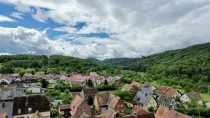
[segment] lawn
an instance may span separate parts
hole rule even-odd
[[[185,90],[181,89],[176,89],[182,94],[186,93],[185,92]]]
[[[200,94],[203,99],[205,102],[210,101],[210,95],[206,94]]]
[[[160,87],[161,85],[157,82],[159,81],[153,81],[149,83],[156,87]]]

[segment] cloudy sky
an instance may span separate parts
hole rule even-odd
[[[129,57],[129,58],[145,56],[169,50],[182,48],[196,44],[210,42],[210,0],[0,0],[0,54],[41,54],[52,55],[56,54],[72,56],[81,58],[94,57],[99,59],[123,57]]]

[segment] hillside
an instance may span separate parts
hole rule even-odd
[[[0,73],[11,73],[15,72],[19,73],[23,71],[25,72],[44,71],[47,73],[58,73],[61,71],[67,71],[67,73],[75,72],[84,73],[88,73],[92,71],[98,71],[105,70],[109,70],[110,68],[101,64],[87,60],[83,59],[75,58],[68,56],[62,56],[54,55],[49,57],[42,55],[7,55],[5,56],[0,56],[0,65],[2,65],[2,67],[0,69]]]
[[[160,83],[164,83],[168,85],[179,86],[183,88],[188,91],[192,89],[195,91],[202,92],[209,92],[210,88],[209,86],[210,80],[210,43],[205,43],[207,44],[201,44],[182,49],[174,50],[167,51],[159,54],[152,55],[150,56],[137,59],[129,59],[122,61],[118,61],[116,58],[115,62],[107,63],[108,65],[125,70],[132,70],[138,72],[142,72],[146,73],[149,79],[152,79],[152,81],[157,81]]]

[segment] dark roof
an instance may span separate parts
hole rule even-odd
[[[96,94],[98,91],[97,89],[93,88],[85,88],[81,90],[83,91],[85,96]]]
[[[198,93],[194,92],[190,92],[185,94],[190,98],[194,98],[199,101],[200,100],[202,100],[202,98]]]
[[[136,104],[141,104],[143,106],[147,105],[152,98],[153,97],[152,90],[151,92],[148,88],[149,92],[148,90],[147,92],[145,88],[143,92],[143,89],[142,91],[138,91],[134,99],[132,100],[138,103]]]
[[[12,118],[12,110],[11,110],[13,107],[13,102],[11,101],[9,102],[4,102],[4,108],[2,108],[3,102],[0,102],[0,114],[7,113],[8,118]]]
[[[159,104],[163,104],[167,106],[169,106],[171,103],[173,99],[172,97],[165,95],[161,95],[157,98],[159,99],[157,100]]]
[[[32,111],[30,113],[35,113],[36,111],[43,112],[50,111],[50,103],[47,98],[46,96],[40,95],[32,95],[34,96],[30,96],[16,97],[14,98],[13,113],[13,115],[19,115],[18,113],[18,109],[21,109],[21,113],[19,114],[28,114],[28,112],[29,114],[28,108],[32,108]]]

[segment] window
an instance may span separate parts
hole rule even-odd
[[[21,109],[18,109],[18,114],[21,114]]]
[[[28,113],[31,113],[32,112],[32,108],[28,108]]]
[[[123,107],[123,105],[120,106]]]
[[[124,112],[124,110],[121,111]]]

